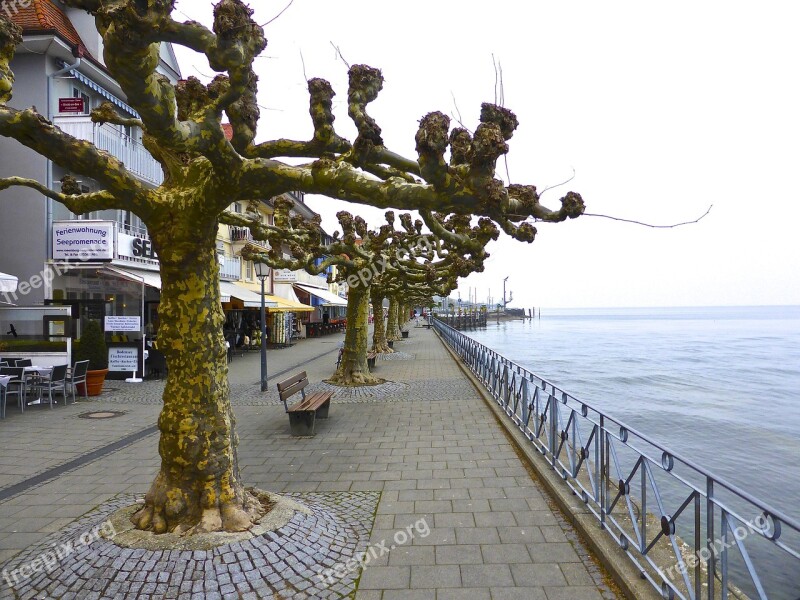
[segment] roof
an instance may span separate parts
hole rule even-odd
[[[227,140],[231,140],[233,136],[233,128],[231,124],[229,123],[223,123],[221,126],[223,130],[225,136]]]
[[[54,32],[66,40],[74,47],[78,48],[80,53],[87,53],[83,41],[70,20],[64,12],[49,0],[34,0],[28,3],[17,3],[16,11],[11,11],[10,19],[23,29],[23,33],[46,32]]]

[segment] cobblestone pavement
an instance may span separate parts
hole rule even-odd
[[[313,387],[322,388],[333,370],[340,335],[301,341],[291,348],[269,352],[270,392],[259,391],[259,357],[256,353],[234,358],[229,373],[239,441],[239,464],[247,484],[294,497],[308,505],[327,506],[330,515],[348,514],[335,507],[349,494],[372,493],[373,505],[364,499],[364,514],[347,518],[348,525],[369,531],[369,547],[382,549],[336,593],[361,600],[426,599],[608,599],[616,597],[572,530],[530,476],[494,417],[432,331],[414,328],[409,338],[395,343],[395,350],[408,357],[378,361],[375,374],[393,383],[359,391],[337,388],[328,419],[319,421],[315,438],[291,437],[287,418],[273,389],[274,383],[298,370],[306,370]],[[162,381],[131,384],[111,381],[109,392],[92,401],[15,414],[0,423],[6,450],[0,470],[0,564],[16,556],[6,567],[19,565],[53,540],[74,534],[90,511],[102,511],[129,495],[145,493],[158,468],[156,421]],[[265,572],[247,578],[250,596],[238,595],[245,588],[221,588],[229,583],[215,571],[212,578],[220,587],[179,597],[196,598],[230,597],[317,598],[330,591],[277,590],[256,582]],[[76,418],[89,410],[124,411],[122,416],[100,421]],[[415,527],[426,531],[401,542],[396,536]],[[177,561],[172,568],[187,581],[188,563]],[[94,574],[110,584],[109,564]],[[49,586],[62,576],[52,572],[41,580]],[[97,593],[78,597],[115,598],[124,596]],[[279,569],[285,582],[299,574]],[[42,598],[69,597],[46,591]],[[0,580],[0,598],[9,588]],[[86,560],[101,560],[87,550]],[[150,573],[153,566],[144,560],[141,565]]]
[[[3,577],[19,598],[58,598],[62,600],[81,600],[87,598],[122,598],[155,600],[165,598],[234,598],[246,600],[258,598],[339,598],[352,596],[360,569],[347,569],[348,562],[364,556],[379,492],[339,492],[335,493],[297,493],[289,495],[310,509],[310,515],[298,513],[283,527],[260,536],[205,551],[191,550],[150,550],[121,547],[113,542],[114,527],[108,519],[112,512],[135,503],[136,496],[123,494],[22,552],[5,567]],[[38,559],[40,566],[32,576],[29,569]]]

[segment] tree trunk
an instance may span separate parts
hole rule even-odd
[[[401,334],[398,321],[398,310],[399,308],[398,303],[394,298],[390,298],[388,317],[386,337],[388,341],[395,341],[401,339]]]
[[[383,316],[383,296],[375,293],[372,297],[372,302],[374,318],[373,337],[373,345],[370,351],[380,353],[392,353],[395,351],[388,347],[386,336],[386,328]]]
[[[369,288],[361,285],[348,288],[348,294],[346,336],[342,359],[338,370],[327,382],[344,386],[373,385],[383,382],[378,378],[374,377],[369,371],[367,363],[368,333],[369,295]]]
[[[239,478],[236,448],[238,442],[229,397],[226,349],[222,329],[224,318],[220,297],[215,239],[216,230],[203,232],[197,223],[173,224],[169,234],[157,237],[151,232],[160,261],[162,283],[159,317],[158,345],[167,358],[168,374],[163,396],[164,405],[159,418],[161,468],[145,498],[145,506],[131,518],[137,528],[154,532],[201,533],[212,531],[245,531],[266,511],[257,499],[245,490]]]

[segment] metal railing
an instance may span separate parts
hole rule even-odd
[[[227,280],[239,280],[241,277],[241,259],[237,256],[219,256],[219,278]]]
[[[97,124],[92,122],[90,116],[58,116],[53,118],[53,123],[66,133],[74,137],[92,142],[98,149],[106,151],[124,163],[127,170],[141,179],[155,186],[160,185],[163,181],[163,172],[160,165],[143,145],[121,131],[115,126],[108,124]]]
[[[573,396],[435,318],[433,327],[481,381],[496,402],[621,547],[640,572],[666,598],[699,599],[755,598],[777,600],[796,600],[800,595],[800,523],[605,413]]]

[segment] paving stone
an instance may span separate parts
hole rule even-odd
[[[146,598],[352,598],[357,583],[356,600],[429,599],[615,599],[570,526],[554,510],[536,482],[532,481],[491,413],[431,331],[421,330],[397,346],[401,351],[381,360],[379,370],[389,383],[368,388],[341,388],[324,383],[334,360],[335,346],[326,338],[302,341],[289,350],[270,352],[270,372],[288,374],[302,368],[309,373],[309,390],[334,390],[330,419],[318,422],[315,438],[293,438],[273,384],[267,393],[260,392],[255,354],[237,358],[229,365],[231,400],[237,417],[240,468],[247,483],[287,494],[313,509],[311,517],[297,516],[278,532],[208,551],[151,551],[124,549],[102,540],[77,550],[69,559],[74,569],[60,568],[40,579],[31,578],[30,598],[46,589],[57,590],[62,598]],[[115,508],[141,498],[158,470],[157,435],[149,435],[125,448],[85,464],[0,503],[0,531],[10,531],[4,519],[17,522],[17,531],[0,537],[0,559],[12,566],[33,558],[53,540],[74,540]],[[4,422],[4,442],[26,460],[18,466],[0,462],[0,485],[10,485],[88,452],[156,423],[164,381],[147,381],[134,387],[111,381],[102,398],[44,413],[12,415]],[[116,410],[125,414],[105,422],[102,431],[76,415],[94,409]],[[351,560],[370,550],[377,552],[364,569]],[[49,512],[54,504],[70,507],[55,519]],[[395,548],[381,556],[379,542]]]

